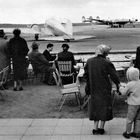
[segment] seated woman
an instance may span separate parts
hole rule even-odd
[[[40,53],[38,49],[39,45],[38,43],[34,42],[33,41],[31,48],[32,46],[32,51],[28,54],[29,58],[29,60],[30,60],[33,67],[35,73],[45,73],[45,78],[44,83],[48,84],[49,85],[54,85],[55,83],[53,76],[53,71],[55,71],[55,69],[49,65],[49,62],[42,53]]]

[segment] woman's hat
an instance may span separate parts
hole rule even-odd
[[[34,49],[38,49],[38,47],[40,44],[34,41],[31,46],[33,50]]]
[[[107,45],[101,44],[102,45],[98,45],[95,49],[95,56],[99,55],[103,55],[104,53],[108,54],[110,52],[111,48],[111,47]]]

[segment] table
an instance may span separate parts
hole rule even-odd
[[[80,67],[80,69],[78,75],[79,79],[81,77],[83,77],[84,73],[84,67]],[[118,72],[122,71],[125,76],[126,69],[122,67],[116,67],[116,71]]]

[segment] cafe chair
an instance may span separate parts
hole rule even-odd
[[[0,90],[3,90],[3,93],[5,89],[4,84],[6,84],[8,77],[9,70],[9,66],[8,66],[4,68],[0,71]],[[4,99],[2,92],[0,92],[0,95],[2,99],[3,101]]]
[[[59,90],[61,94],[61,97],[59,102],[58,105],[60,105],[59,110],[60,111],[61,111],[64,104],[66,100],[67,96],[74,94],[78,105],[81,110],[80,98],[81,100],[80,87],[80,86],[78,78],[77,79],[75,83],[70,84],[62,85],[62,82],[60,74],[58,70],[57,71],[57,68],[55,72],[53,72],[53,76],[55,80],[56,84],[57,85]]]
[[[72,61],[56,61],[56,65],[62,79],[62,83],[65,83],[63,84],[67,83],[66,84],[73,83],[75,78],[75,74],[72,70]],[[67,82],[68,78],[70,80]]]
[[[39,81],[43,81],[45,76],[45,73],[40,71],[37,67],[35,63],[32,61],[30,61],[31,67],[33,68],[29,69],[28,70],[28,81],[30,79],[32,82],[37,81],[39,78]]]

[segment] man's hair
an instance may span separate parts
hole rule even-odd
[[[21,30],[19,29],[14,29],[13,33],[15,36],[19,36],[21,34]]]
[[[53,44],[49,43],[47,46],[47,48],[49,48],[53,47]]]
[[[62,48],[66,48],[65,47],[68,49],[69,49],[69,45],[67,44],[62,44]]]

